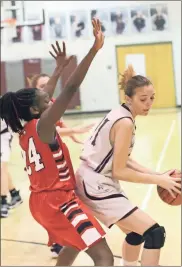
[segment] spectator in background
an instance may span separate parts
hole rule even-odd
[[[53,29],[54,38],[63,38],[62,31],[61,18],[58,16],[54,18],[52,17],[50,18],[49,23],[51,27],[52,31]]]
[[[123,34],[123,32],[125,29],[126,24],[123,19],[123,16],[121,12],[117,13],[111,13],[111,20],[114,24],[115,22],[115,33],[119,35],[122,34]]]
[[[32,31],[33,40],[36,41],[42,40],[42,25],[32,25],[34,26],[30,26]]]
[[[133,23],[138,32],[141,32],[146,26],[146,17],[142,14],[143,13],[138,11],[134,17],[133,18]]]
[[[157,8],[156,11],[156,15],[155,13],[152,17],[152,22],[155,27],[155,29],[159,31],[163,31],[165,28],[167,20],[167,16],[165,14],[162,10],[162,8]]]
[[[77,24],[77,28],[75,32],[75,36],[78,37],[80,37],[82,35],[82,31],[85,29],[85,25],[83,21],[82,21]]]
[[[22,41],[22,26],[16,26],[16,37],[13,37],[12,40],[13,43],[17,43]]]
[[[166,22],[163,16],[162,17],[162,13],[161,15],[156,15],[154,22],[155,25],[157,30],[162,31],[164,30],[164,27]]]
[[[94,18],[98,18],[98,11],[96,10],[91,10],[91,20]],[[102,21],[101,22],[101,29],[103,33],[106,31],[106,27],[104,25]]]
[[[79,38],[83,35],[83,31],[85,28],[85,24],[83,20],[82,19],[78,19],[78,17],[74,15],[73,14],[70,18],[71,22],[72,32],[74,36],[75,37]]]
[[[117,16],[116,19],[116,33],[118,34],[122,34],[125,28],[125,21],[124,23],[123,18],[122,14],[121,14]]]

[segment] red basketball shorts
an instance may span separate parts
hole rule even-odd
[[[55,190],[57,191],[52,191],[35,193],[31,193],[30,200],[30,210],[35,220],[47,230],[49,236],[49,240],[48,245],[52,245],[53,243],[57,243],[64,246],[70,246],[75,248],[79,250],[86,250],[100,240],[105,236],[105,232],[97,221],[88,209],[75,194],[74,191],[67,191]]]

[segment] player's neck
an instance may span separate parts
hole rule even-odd
[[[136,115],[134,111],[131,106],[132,105],[130,105],[126,103],[125,102],[125,106],[129,109],[131,113],[133,118],[135,119]]]

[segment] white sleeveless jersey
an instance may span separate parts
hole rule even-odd
[[[100,123],[95,129],[91,137],[84,143],[84,147],[81,154],[80,159],[82,160],[91,168],[96,172],[108,177],[112,178],[112,172],[113,152],[113,148],[110,142],[110,131],[113,125],[119,120],[125,118],[130,118],[133,122],[133,132],[131,142],[128,153],[129,156],[131,152],[134,145],[135,131],[135,123],[131,113],[128,107],[124,103],[117,108],[110,111],[103,119]]]
[[[2,133],[5,129],[7,129],[8,128],[5,121],[1,119],[0,124],[0,129]]]
[[[11,138],[11,133],[5,121],[1,119],[0,122],[0,133],[2,137],[3,135],[3,139],[5,136],[7,138]]]

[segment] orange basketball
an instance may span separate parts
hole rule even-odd
[[[157,190],[158,194],[161,199],[162,200],[166,203],[173,206],[177,206],[182,204],[182,196],[175,192],[172,192],[175,194],[176,198],[174,199],[167,190],[159,186],[157,186]],[[181,178],[181,171],[177,171],[177,170],[172,174],[171,175],[171,176],[177,178]],[[178,182],[181,183],[181,181]]]

